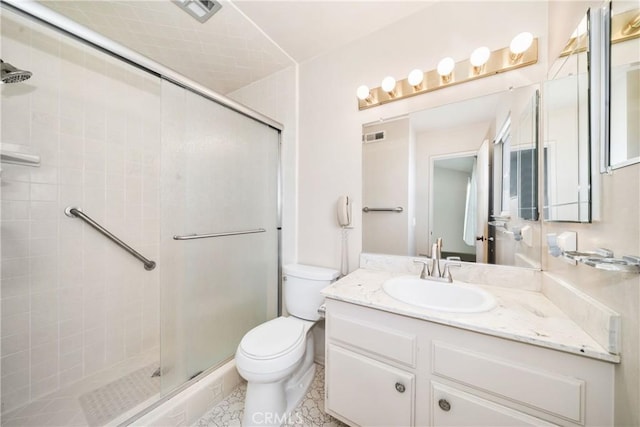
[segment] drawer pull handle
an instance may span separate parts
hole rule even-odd
[[[449,402],[445,399],[440,399],[438,402],[439,407],[444,411],[447,412],[451,409],[451,406]]]
[[[403,384],[399,383],[395,383],[395,388],[398,392],[403,393],[405,392],[405,386]]]

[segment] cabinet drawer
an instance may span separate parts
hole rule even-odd
[[[537,426],[555,426],[542,420],[464,392],[435,382],[431,382],[432,396],[431,412],[432,426],[471,426],[478,427],[485,426],[490,427]]]
[[[381,326],[378,324],[372,324],[330,313],[327,321],[328,335],[332,340],[340,341],[350,346],[353,346],[370,352],[375,355],[384,357],[411,367],[415,367],[416,341],[416,335]]]
[[[576,378],[564,376],[519,364],[493,356],[472,352],[461,348],[457,348],[440,342],[433,342],[432,373],[487,392],[508,400],[582,424],[584,416],[585,382]]]
[[[414,375],[329,343],[327,354],[326,377],[326,409],[347,419],[349,423],[361,426],[413,426]]]

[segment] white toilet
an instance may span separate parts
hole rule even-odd
[[[283,299],[290,317],[279,317],[255,327],[244,336],[237,349],[235,359],[238,372],[248,382],[242,426],[246,427],[251,426],[279,426],[295,415],[290,413],[302,399],[313,379],[315,371],[313,335],[309,332],[319,317],[318,309],[325,299],[319,292],[334,281],[340,273],[335,270],[321,267],[293,264],[284,266]]]

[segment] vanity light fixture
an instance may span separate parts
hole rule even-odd
[[[491,53],[488,47],[483,46],[476,49],[472,52],[469,60],[473,68],[473,74],[476,75],[480,74],[483,70],[484,66],[489,59]]]
[[[585,51],[587,46],[588,41],[587,32],[587,17],[585,16],[581,21],[578,26],[574,31],[571,36],[564,48],[560,56],[561,57],[567,56],[573,53],[577,53]]]
[[[616,44],[628,40],[636,38],[640,38],[640,9],[634,9],[612,16],[611,19],[611,44]],[[588,34],[587,36],[586,20],[582,21],[567,43],[559,57],[564,57],[574,53],[580,53],[587,50]]]
[[[413,88],[415,92],[416,91],[422,89],[422,84],[424,80],[424,73],[422,70],[418,69],[414,69],[408,74],[407,81]]]
[[[630,20],[621,32],[624,35],[629,35],[633,33],[638,33],[636,34],[640,35],[640,12],[634,19]]]
[[[511,52],[511,60],[514,62],[519,61],[523,57],[523,53],[529,49],[533,42],[533,35],[528,32],[522,32],[515,36],[512,40],[510,44],[509,48]]]
[[[441,78],[442,83],[448,83],[452,80],[452,76],[455,65],[455,61],[450,57],[446,57],[439,61],[437,67],[437,71]]]
[[[612,43],[617,43],[634,38],[640,37],[640,8],[637,8],[612,16],[611,31],[611,37]]]
[[[385,77],[380,87],[370,89],[363,85],[357,88],[358,106],[360,110],[366,109],[451,86],[519,68],[537,63],[538,57],[538,40],[529,33],[515,37],[510,47],[506,47],[492,51],[486,47],[482,47],[475,50],[469,59],[457,62],[452,57],[447,57],[441,60],[435,69],[428,71],[413,69],[405,79],[397,81],[391,76]],[[517,56],[516,60],[512,59],[515,52]]]
[[[397,94],[395,90],[396,86],[396,81],[393,77],[389,76],[387,76],[382,80],[381,85],[382,90],[387,93],[387,95],[391,98],[395,98]]]
[[[356,92],[358,99],[367,103],[368,104],[372,103],[374,101],[370,90],[367,85],[362,85],[357,88],[357,92]]]

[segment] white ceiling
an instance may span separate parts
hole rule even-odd
[[[322,0],[282,0],[278,1],[268,0],[235,0],[234,4],[262,29],[270,37],[297,62],[302,62],[374,32],[435,3],[433,0],[406,1],[402,0],[377,0],[359,1],[337,0],[330,1]]]
[[[38,0],[44,5],[69,18],[222,94],[226,94],[292,65],[294,61],[299,63],[348,43],[391,24],[434,3],[430,0],[419,1],[389,0],[353,1],[300,0],[296,1],[248,0],[222,1],[223,8],[202,25],[169,0]]]

